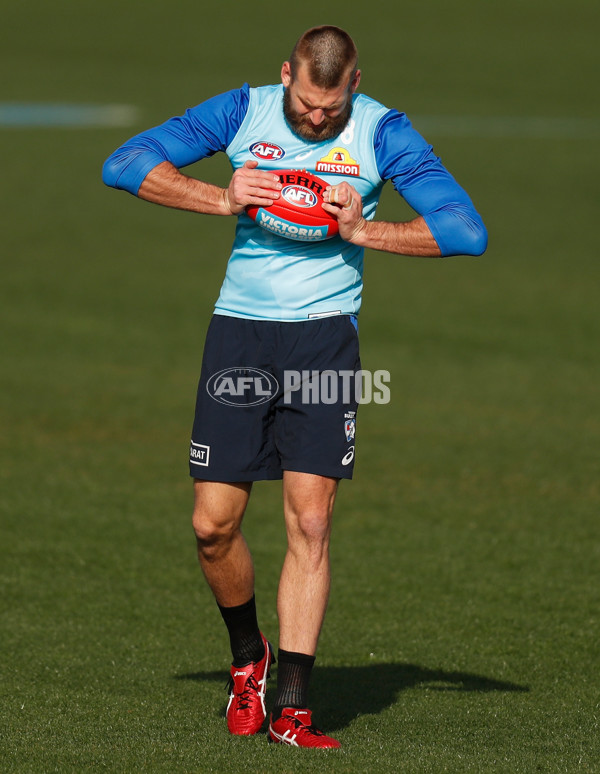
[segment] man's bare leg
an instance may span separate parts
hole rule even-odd
[[[195,480],[194,484],[195,500],[193,518],[193,525],[196,536],[199,561],[207,581],[219,605],[223,607],[234,607],[247,602],[254,595],[254,570],[251,555],[241,531],[241,524],[251,491],[252,483],[226,483]]]
[[[199,561],[207,581],[217,601],[220,611],[229,633],[233,662],[231,669],[230,691],[226,714],[229,732],[236,735],[252,735],[259,731],[266,716],[265,698],[267,681],[272,661],[272,649],[259,630],[254,595],[254,570],[250,552],[241,531],[241,524],[251,489],[251,483],[221,483],[196,480],[193,523],[197,541]]]
[[[314,726],[308,704],[308,688],[318,641],[328,601],[330,584],[329,542],[333,509],[338,483],[337,479],[294,472],[284,472],[284,505],[288,542],[288,548],[281,575],[278,598],[278,610],[280,625],[280,640],[277,690],[269,727],[269,737],[274,741],[317,747],[340,747],[339,741],[322,733]]]
[[[280,627],[280,649],[311,655],[315,654],[329,596],[330,578],[329,543],[332,515],[338,483],[337,479],[285,470],[283,481],[284,510],[288,542],[288,547],[280,579],[278,598],[278,611]]]

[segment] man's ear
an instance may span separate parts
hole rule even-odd
[[[291,82],[291,67],[289,61],[285,61],[282,66],[281,73],[281,80],[285,88],[288,88]]]
[[[351,93],[354,93],[358,87],[361,77],[361,72],[360,70],[356,70],[351,83]]]

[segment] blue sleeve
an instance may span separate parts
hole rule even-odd
[[[183,116],[174,117],[162,124],[133,137],[111,154],[103,166],[102,177],[105,185],[124,190],[136,195],[144,179],[153,168],[164,161],[169,161],[178,169],[226,149],[236,134],[246,114],[249,101],[249,85],[245,84],[241,89],[233,90],[214,97],[193,108],[188,109]]]
[[[391,180],[395,188],[415,211],[423,216],[444,256],[459,255],[481,255],[487,247],[487,232],[481,217],[465,191],[445,168],[419,133],[414,130],[405,114],[391,109],[380,121],[375,134],[374,147],[379,174],[383,180]]]

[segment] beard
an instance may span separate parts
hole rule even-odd
[[[350,118],[352,110],[352,99],[350,98],[341,113],[335,117],[325,116],[321,124],[315,126],[308,116],[300,114],[293,109],[288,88],[284,89],[283,109],[286,120],[293,132],[305,140],[316,143],[334,139],[344,130]]]

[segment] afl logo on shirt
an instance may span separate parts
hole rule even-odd
[[[259,141],[249,147],[249,151],[257,158],[261,160],[279,160],[285,156],[285,152],[279,145],[265,141]]]

